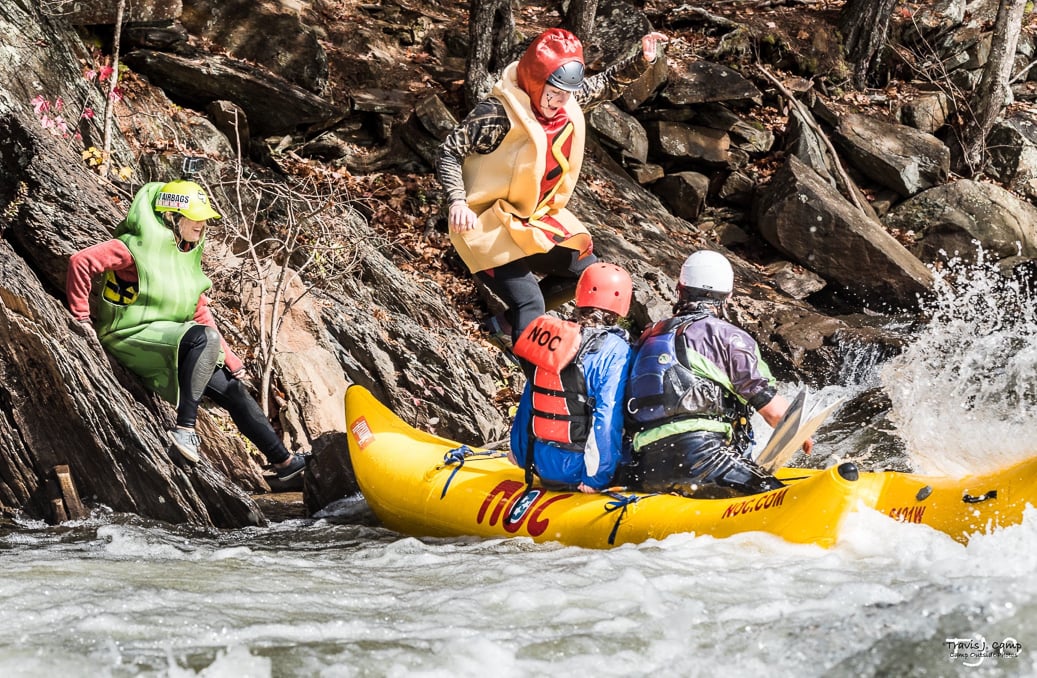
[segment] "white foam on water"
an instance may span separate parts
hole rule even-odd
[[[168,663],[168,678],[269,678],[273,675],[271,663],[269,659],[252,654],[247,647],[235,645],[217,652],[214,660],[206,667],[198,671],[185,667],[180,667],[172,653],[167,654]]]
[[[932,675],[959,675],[960,663],[949,663],[943,643],[947,637],[1018,638],[1024,647],[1037,648],[1037,586],[1032,575],[1037,563],[1037,521],[1031,511],[1021,525],[977,537],[966,547],[924,526],[895,522],[870,510],[851,516],[837,545],[830,549],[788,543],[772,535],[744,534],[725,539],[684,535],[601,551],[524,540],[416,540],[377,530],[373,540],[370,529],[313,523],[285,531],[254,531],[219,540],[173,534],[160,529],[103,525],[92,539],[54,544],[51,535],[1,552],[0,623],[14,631],[0,640],[0,668],[26,666],[39,675],[78,665],[89,675],[322,676],[517,676],[538,673],[608,676],[783,675],[870,675],[896,675],[898,665],[927,666]],[[1033,653],[988,665],[1025,673],[1033,660]]]
[[[955,476],[995,469],[1037,454],[1033,431],[1037,431],[1037,303],[1027,281],[1004,278],[981,254],[977,263],[968,265],[956,260],[936,274],[935,296],[923,305],[931,319],[906,349],[883,367],[881,380],[892,401],[891,415],[916,467],[923,473]]]

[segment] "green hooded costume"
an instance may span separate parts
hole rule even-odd
[[[117,228],[114,237],[126,245],[134,259],[139,277],[137,297],[127,305],[116,304],[102,296],[98,305],[98,335],[105,349],[121,363],[141,378],[147,386],[174,405],[179,402],[178,357],[179,344],[185,333],[197,322],[193,320],[200,296],[211,287],[211,282],[202,272],[201,265],[204,237],[187,253],[177,247],[173,232],[154,211],[155,200],[164,183],[154,182],[144,185],[137,193],[126,217]],[[218,362],[222,366],[224,358],[222,350]]]

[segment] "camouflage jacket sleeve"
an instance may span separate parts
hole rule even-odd
[[[581,88],[575,95],[578,102],[584,111],[589,111],[607,101],[611,101],[620,96],[625,89],[647,71],[651,64],[643,59],[642,52],[639,48],[636,53],[613,63],[603,71],[586,79]]]
[[[448,204],[458,200],[466,200],[466,193],[462,176],[462,169],[465,158],[472,153],[488,154],[498,147],[510,129],[510,123],[503,105],[495,98],[491,97],[478,103],[464,119],[447,137],[440,146],[435,163],[435,171],[437,179],[446,192]]]
[[[503,105],[498,99],[491,97],[478,103],[459,125],[450,133],[440,146],[435,163],[436,178],[445,191],[448,204],[466,198],[462,175],[463,164],[466,157],[472,153],[487,154],[496,149],[510,130],[510,123]],[[586,79],[575,97],[582,109],[590,110],[604,102],[615,99],[647,70],[649,64],[644,59],[639,49],[635,54],[614,63],[604,71]]]

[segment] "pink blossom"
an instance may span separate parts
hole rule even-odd
[[[37,95],[31,102],[33,106],[34,111],[37,116],[42,116],[43,113],[49,110],[50,106],[50,102],[41,95]]]
[[[84,108],[81,118],[85,119],[93,119],[95,115],[94,110],[89,106]]]
[[[54,101],[54,108],[55,112],[61,112],[64,107],[64,103],[63,98],[59,96]]]
[[[111,76],[114,70],[111,66],[105,65],[100,68],[98,75],[100,81],[107,81]]]

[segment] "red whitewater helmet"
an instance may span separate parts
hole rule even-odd
[[[632,281],[628,272],[617,265],[599,262],[591,265],[580,275],[575,294],[575,306],[583,308],[591,307],[613,312],[621,317],[626,316],[629,311],[632,295]]]
[[[518,86],[528,94],[534,107],[538,107],[544,87],[549,83],[563,90],[572,91],[578,90],[582,82],[584,71],[584,61],[582,44],[577,36],[567,30],[559,28],[551,28],[539,35],[524,52],[518,63],[516,76]]]

